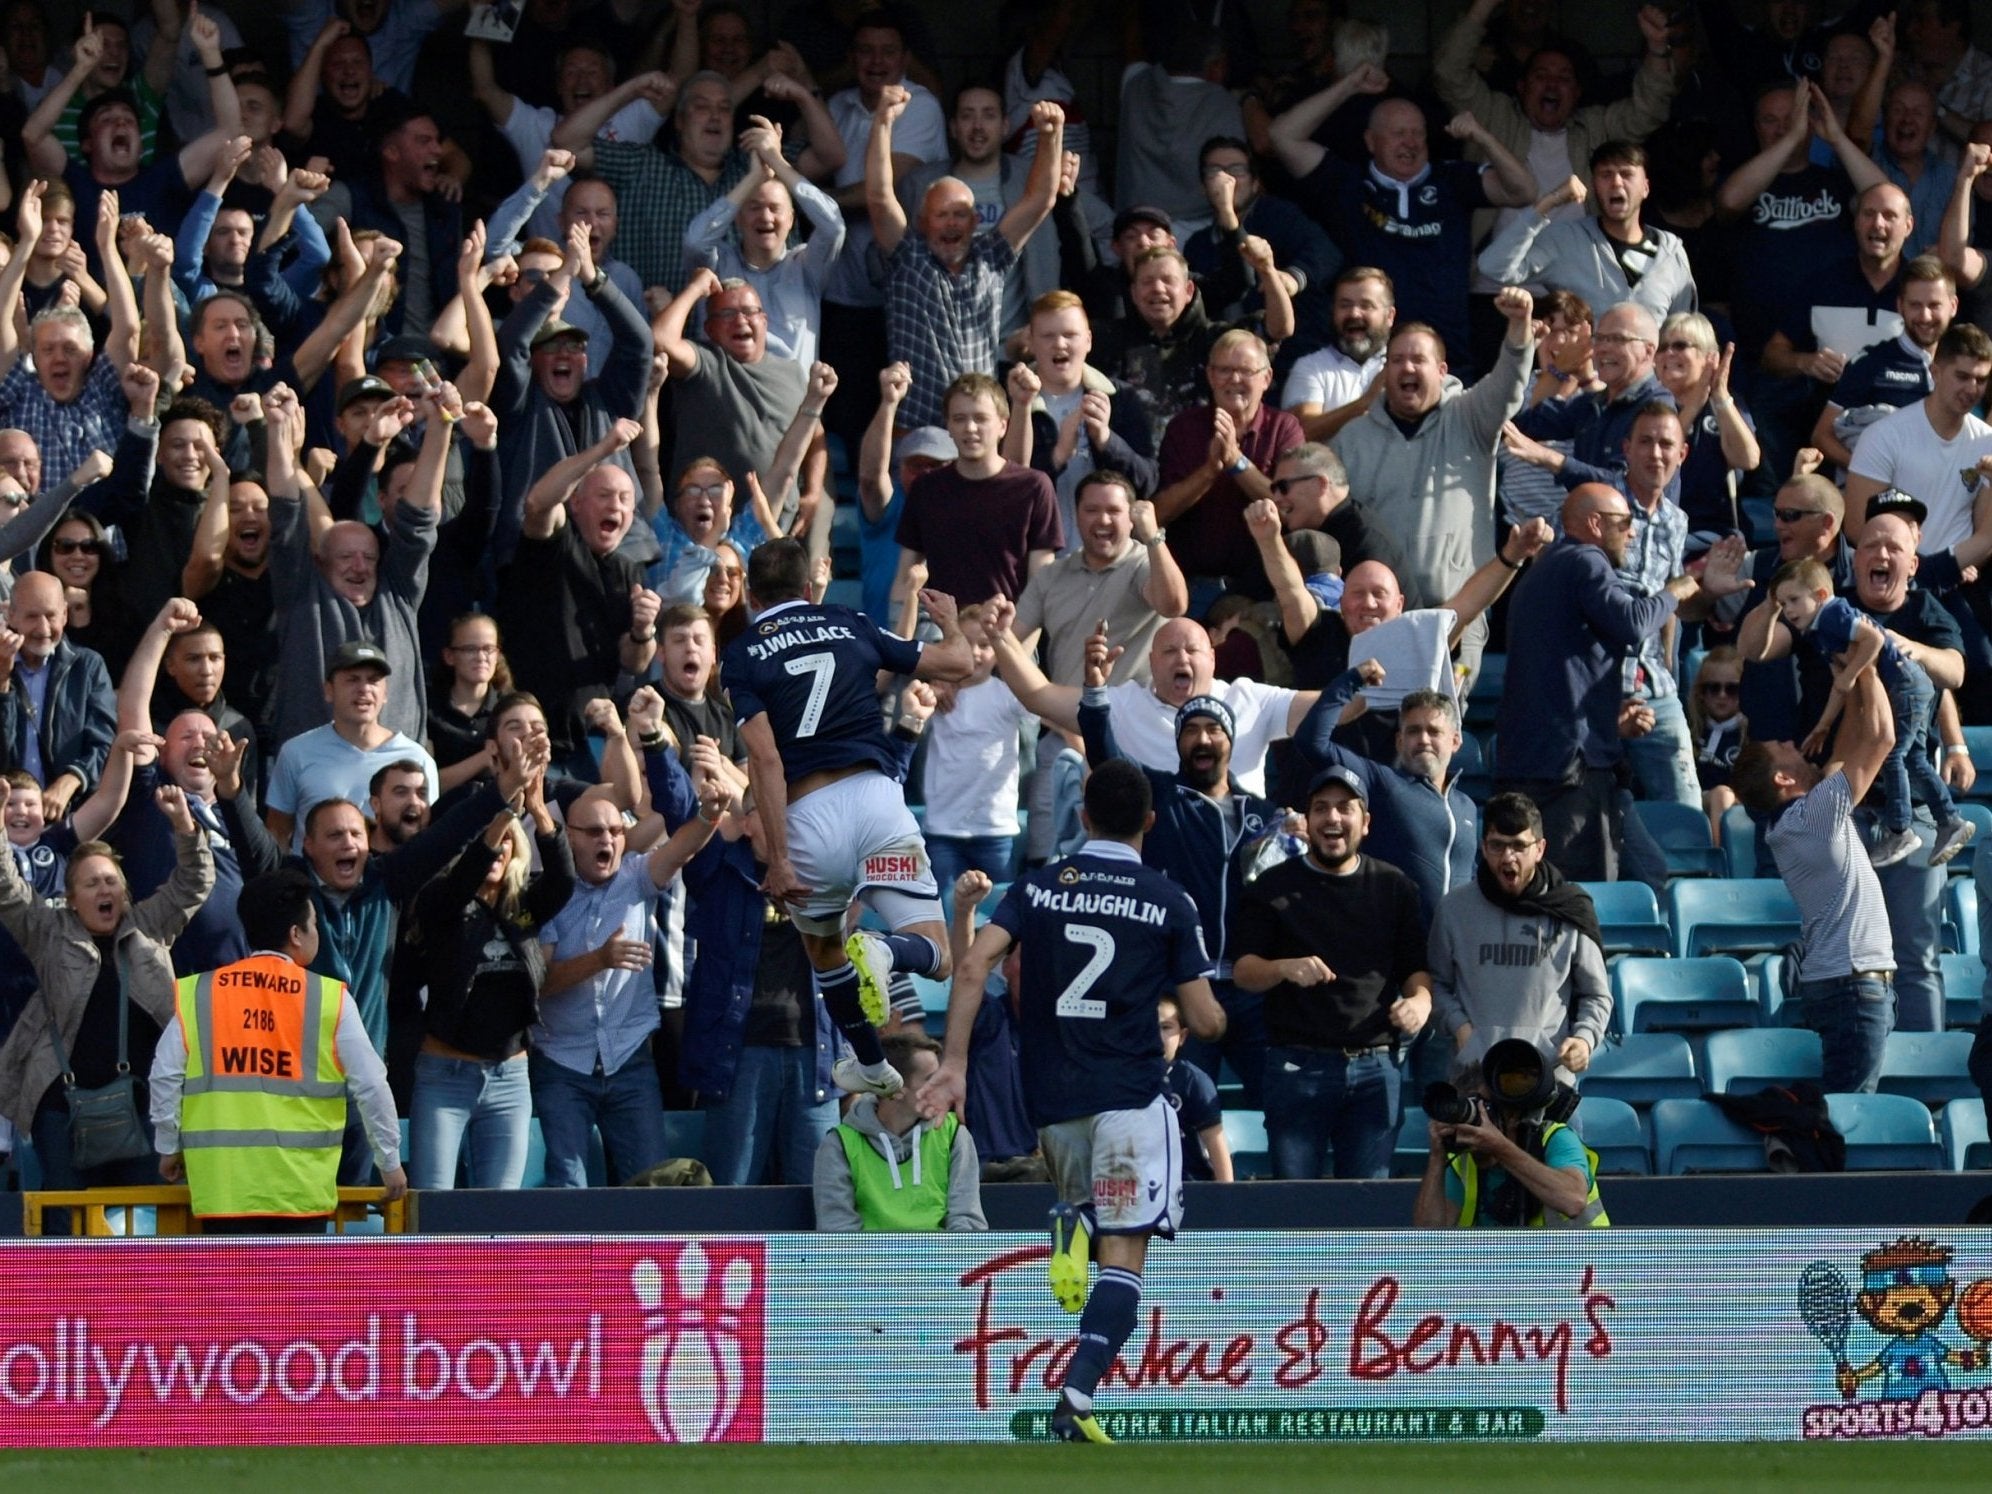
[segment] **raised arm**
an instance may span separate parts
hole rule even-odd
[[[1811,113],[1821,137],[1825,139],[1852,182],[1856,195],[1889,180],[1887,175],[1866,152],[1865,143],[1857,143],[1850,137],[1817,82],[1808,82],[1806,86],[1811,96]]]
[[[321,88],[323,67],[331,45],[349,33],[351,28],[345,20],[335,17],[328,20],[308,49],[292,77],[285,96],[283,127],[286,132],[301,140],[309,140],[313,132],[313,117]]]
[[[825,410],[838,382],[838,375],[831,365],[819,361],[811,365],[804,395],[772,457],[767,472],[760,475],[764,506],[781,504],[795,484],[803,462],[821,424]],[[756,514],[770,538],[779,537],[779,530],[769,522],[773,515],[763,518]]]
[[[1270,242],[1256,235],[1248,235],[1240,242],[1239,255],[1255,271],[1264,304],[1264,329],[1266,341],[1276,345],[1294,334],[1296,327],[1295,312],[1287,276],[1278,271]]]
[[[1859,803],[1869,790],[1887,758],[1895,739],[1893,715],[1887,694],[1874,669],[1862,670],[1846,694],[1846,707],[1835,745],[1839,755],[1837,764],[1827,764],[1826,777],[1837,767],[1847,777],[1852,803]]]
[[[1494,556],[1475,570],[1444,605],[1457,616],[1448,638],[1448,647],[1456,649],[1474,620],[1491,607],[1514,580],[1524,565],[1555,539],[1555,533],[1545,519],[1536,517],[1512,529]]]
[[[1000,678],[1026,708],[1051,725],[1071,734],[1079,731],[1080,687],[1052,684],[1014,636],[1010,626],[1015,614],[1014,603],[1005,598],[992,599],[983,625],[995,655],[995,668]]]
[[[1461,111],[1447,124],[1447,133],[1455,139],[1477,146],[1486,156],[1491,169],[1491,182],[1483,173],[1483,187],[1490,202],[1497,206],[1518,208],[1533,203],[1540,192],[1532,171],[1500,142],[1470,111]]]
[[[73,44],[71,68],[43,97],[22,127],[21,142],[27,153],[29,167],[36,176],[50,180],[60,180],[68,161],[67,150],[53,134],[55,126],[102,57],[103,39],[95,30],[90,16],[86,11],[83,30]]]
[[[469,347],[468,359],[454,381],[466,400],[478,403],[489,398],[496,378],[499,359],[495,327],[482,290],[488,282],[483,258],[486,246],[485,224],[480,220],[474,223],[462,246],[458,266],[459,295]]]
[[[1050,213],[1056,200],[1063,154],[1064,114],[1060,104],[1040,99],[1031,108],[1031,121],[1036,134],[1036,149],[1024,190],[998,222],[997,229],[1015,251],[1021,252],[1027,240]]]
[[[653,71],[634,75],[604,95],[583,105],[557,123],[550,141],[552,146],[573,152],[578,165],[586,169],[594,164],[593,140],[609,119],[638,97],[647,97],[659,114],[669,117],[677,89],[677,83],[664,73]]]
[[[888,84],[881,92],[880,102],[874,112],[867,142],[863,183],[866,207],[880,253],[888,257],[897,249],[907,230],[908,220],[896,194],[892,141],[893,126],[910,102],[911,94],[903,87]]]
[[[1810,132],[1811,95],[1804,86],[1795,89],[1792,122],[1785,135],[1743,163],[1720,184],[1716,196],[1716,207],[1722,216],[1733,218],[1745,215],[1759,196],[1771,186],[1795,151],[1802,150]]]
[[[856,472],[861,509],[866,520],[875,523],[881,519],[892,497],[893,485],[891,458],[896,414],[910,387],[910,366],[903,361],[886,365],[879,375],[880,396],[878,406],[863,435]]]
[[[109,326],[102,354],[120,369],[137,358],[139,346],[139,312],[131,281],[118,242],[120,204],[117,192],[107,190],[100,195],[95,239],[100,259]]]
[[[206,133],[183,145],[177,158],[184,184],[191,190],[209,175],[215,156],[242,131],[240,103],[233,77],[224,62],[220,29],[212,17],[198,11],[197,7],[190,9],[187,30],[207,78],[212,126]]]
[[[1271,120],[1270,132],[1273,149],[1280,162],[1296,178],[1305,177],[1319,166],[1328,151],[1312,139],[1315,131],[1348,100],[1358,95],[1382,95],[1390,86],[1389,76],[1374,64],[1366,64]]]
[[[601,440],[589,447],[557,462],[546,470],[527,492],[524,502],[523,533],[527,538],[544,539],[552,537],[562,522],[563,506],[568,496],[586,473],[632,443],[641,432],[637,422],[619,418]]]
[[[26,184],[17,212],[17,243],[5,266],[0,268],[0,379],[10,372],[22,353],[21,334],[23,326],[15,314],[30,261],[42,235],[43,225],[41,202],[47,183],[37,180]]]
[[[685,327],[694,306],[720,291],[720,279],[710,268],[693,271],[682,290],[670,299],[653,320],[652,333],[656,350],[666,358],[671,378],[682,379],[689,376],[697,367],[697,346],[686,334]]]
[[[1992,145],[1973,142],[1963,146],[1954,186],[1940,228],[1937,253],[1956,275],[1960,288],[1976,288],[1985,277],[1986,256],[1970,243],[1975,200],[1974,184],[1992,165]]]
[[[1278,510],[1271,499],[1259,499],[1247,506],[1244,517],[1248,529],[1258,548],[1262,564],[1280,610],[1283,633],[1288,647],[1298,645],[1313,627],[1320,613],[1320,603],[1307,588],[1300,568],[1285,544]]]
[[[300,393],[308,393],[328,367],[340,343],[357,327],[361,325],[381,283],[401,255],[403,245],[383,235],[367,242],[364,251],[366,267],[364,274],[344,291],[328,310],[322,322],[298,348],[290,360],[301,385]]]

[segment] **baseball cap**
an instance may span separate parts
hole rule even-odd
[[[349,406],[357,400],[370,398],[389,399],[396,397],[393,388],[378,376],[366,375],[349,381],[340,389],[336,402],[336,413],[343,414]]]
[[[1117,238],[1132,225],[1145,222],[1173,232],[1173,220],[1167,212],[1157,207],[1142,205],[1135,205],[1122,210],[1114,217],[1112,225],[1112,236]]]
[[[899,440],[894,449],[893,459],[895,466],[911,458],[924,457],[950,462],[957,458],[958,452],[952,437],[941,427],[923,426],[909,432]]]
[[[586,342],[589,334],[582,329],[557,318],[550,318],[533,337],[530,344],[531,350],[536,350],[546,343],[562,338],[574,338]]]
[[[1309,803],[1317,793],[1330,784],[1338,784],[1344,787],[1359,801],[1367,804],[1368,797],[1366,787],[1359,776],[1353,770],[1341,765],[1330,765],[1317,774],[1309,784],[1305,798]]]
[[[392,672],[387,656],[379,646],[368,638],[341,643],[328,659],[325,672],[326,680],[342,670],[368,667],[377,668],[384,676]]]
[[[1895,514],[1922,526],[1928,520],[1928,509],[1926,504],[1912,495],[1899,489],[1891,487],[1884,489],[1869,499],[1866,512],[1868,519],[1883,514]]]
[[[1235,742],[1237,735],[1233,713],[1223,701],[1214,695],[1205,694],[1194,696],[1186,701],[1178,710],[1175,721],[1175,730],[1178,735],[1191,720],[1200,717],[1207,717],[1217,722],[1227,735]]]
[[[414,334],[401,334],[391,338],[381,346],[376,359],[376,366],[393,362],[416,362],[426,360],[434,361],[436,357],[436,348],[427,338]]]

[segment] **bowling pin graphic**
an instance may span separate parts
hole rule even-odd
[[[664,1274],[655,1259],[645,1257],[638,1260],[631,1273],[632,1292],[644,1314],[645,1336],[639,1370],[639,1400],[659,1440],[674,1440],[662,1393],[663,1372],[671,1350],[673,1338],[672,1312],[664,1306]]]
[[[721,1304],[709,1333],[715,1345],[724,1385],[720,1419],[712,1434],[715,1440],[726,1435],[743,1406],[746,1382],[743,1361],[744,1347],[740,1315],[753,1289],[753,1267],[747,1259],[737,1258],[728,1264],[722,1276]]]

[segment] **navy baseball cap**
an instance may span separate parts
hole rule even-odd
[[[1315,776],[1308,786],[1305,802],[1310,803],[1316,794],[1331,784],[1339,784],[1349,791],[1357,800],[1366,804],[1368,797],[1366,787],[1358,774],[1346,767],[1338,764],[1327,767]]]

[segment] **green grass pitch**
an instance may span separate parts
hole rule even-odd
[[[142,1488],[149,1494],[281,1489],[287,1494],[450,1494],[521,1490],[591,1494],[676,1487],[712,1494],[762,1490],[791,1494],[802,1488],[919,1489],[1034,1494],[1060,1489],[1319,1494],[1322,1490],[1470,1490],[1477,1494],[1540,1494],[1544,1488],[1659,1491],[1863,1491],[1916,1483],[1960,1490],[1992,1484],[1992,1443],[1804,1445],[1763,1444],[1421,1445],[1148,1445],[1113,1447],[909,1444],[711,1448],[611,1447],[245,1449],[0,1454],[0,1467],[9,1488]]]

